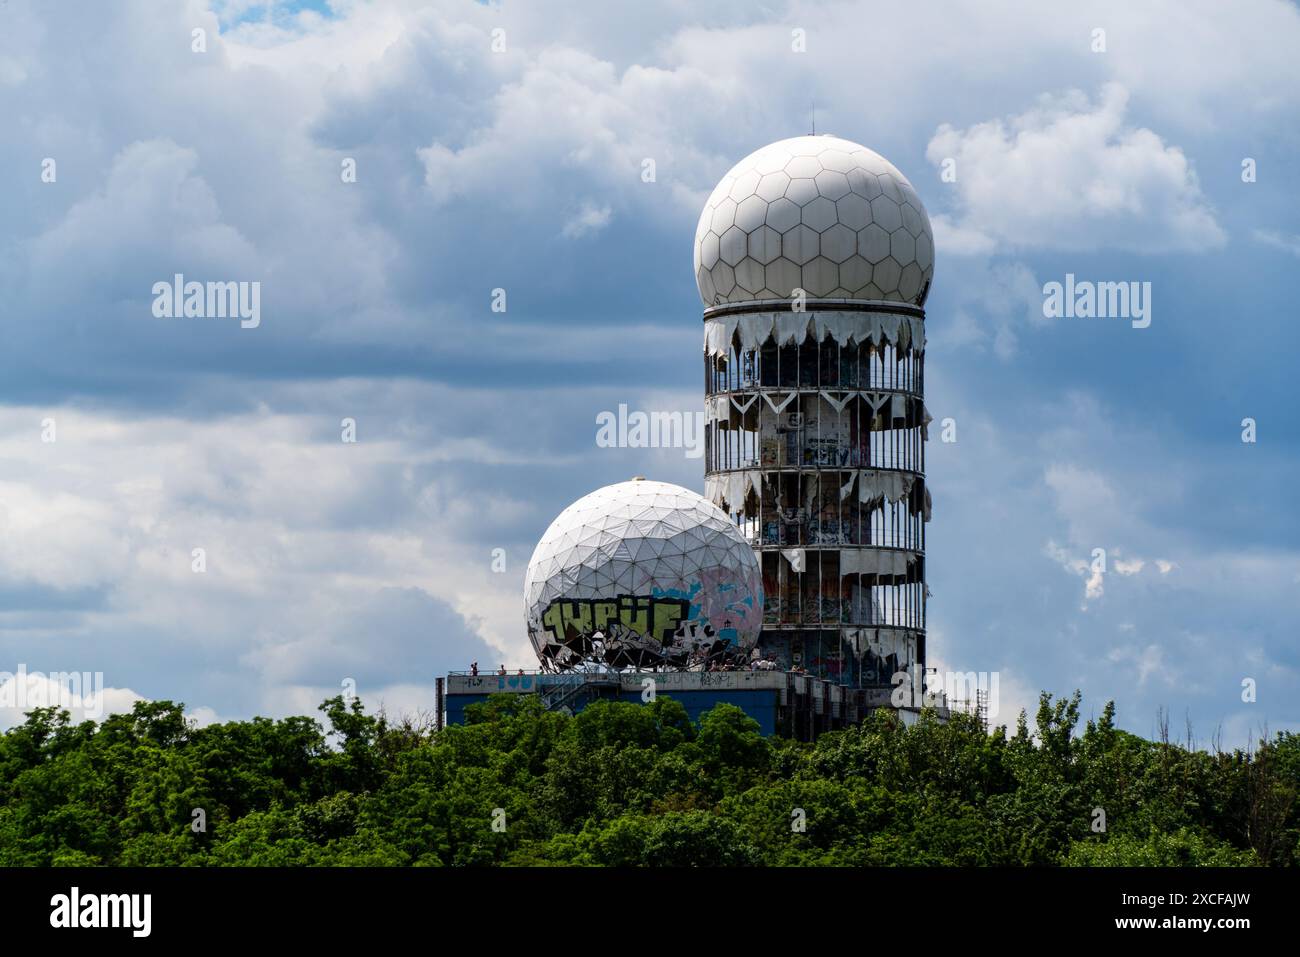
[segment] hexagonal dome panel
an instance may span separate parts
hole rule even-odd
[[[846,260],[856,252],[857,237],[855,232],[846,226],[836,223],[821,233],[820,255],[838,264]]]
[[[765,287],[765,275],[764,266],[753,258],[745,257],[736,266],[735,273],[738,286],[753,295],[760,293]]]
[[[748,238],[747,234],[740,228],[732,225],[722,236],[719,245],[719,254],[722,261],[734,267],[746,255]]]
[[[757,195],[750,195],[738,204],[735,219],[735,225],[747,232],[751,232],[764,224],[768,203]]]
[[[886,292],[897,289],[901,280],[902,267],[893,257],[888,257],[881,262],[874,265],[872,283]]]
[[[748,245],[749,255],[765,266],[781,254],[781,235],[772,227],[764,225],[748,235]]]
[[[779,297],[787,297],[793,294],[793,290],[799,287],[802,280],[800,267],[788,259],[778,258],[766,266],[766,287],[774,292]]]
[[[833,201],[825,196],[818,196],[802,207],[801,212],[802,222],[819,233],[823,232],[837,223],[837,210]]]
[[[851,193],[839,199],[836,203],[838,222],[851,230],[855,231],[866,227],[871,221],[871,213],[868,201],[855,193]]]
[[[755,195],[767,202],[771,202],[784,196],[790,182],[790,178],[786,173],[781,171],[767,174],[762,177]]]
[[[798,285],[811,297],[870,299],[923,305],[934,274],[933,234],[928,216],[912,184],[886,159],[858,144],[831,135],[796,137],[771,144],[746,157],[723,177],[704,206],[697,229],[694,261],[698,287],[706,306],[785,296]]]
[[[781,198],[770,203],[767,210],[766,224],[780,233],[784,233],[799,223],[801,214],[799,207],[792,200]]]
[[[798,225],[782,235],[782,253],[784,257],[801,266],[806,264],[819,257],[820,238],[818,232],[805,225]]]
[[[860,256],[854,255],[840,265],[840,283],[851,293],[855,293],[870,282],[872,277],[872,265]]]
[[[877,224],[873,223],[858,232],[859,254],[868,261],[872,263],[878,263],[890,254],[891,243],[890,234]],[[704,256],[709,247],[703,246],[701,253],[701,264],[705,263]],[[715,263],[717,258],[715,253],[713,259]]]
[[[814,177],[819,193],[832,201],[837,200],[849,193],[850,189],[846,175],[838,171],[825,169]]]
[[[915,240],[911,234],[904,229],[898,229],[891,236],[891,256],[901,264],[916,262]]]

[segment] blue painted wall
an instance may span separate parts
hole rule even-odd
[[[677,691],[660,696],[671,698],[681,703],[692,721],[698,723],[701,715],[719,703],[727,703],[739,707],[758,722],[762,735],[775,735],[778,700],[778,693],[771,690],[723,690],[711,689],[698,691]],[[446,698],[447,724],[464,724],[464,710],[467,705],[486,702],[488,694],[450,694]],[[642,703],[639,691],[620,692],[616,700],[638,704]]]

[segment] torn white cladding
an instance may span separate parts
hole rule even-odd
[[[919,317],[902,313],[874,311],[819,311],[815,307],[805,312],[793,312],[788,309],[719,315],[706,320],[704,346],[706,354],[726,357],[738,337],[740,352],[752,351],[762,346],[769,337],[778,345],[802,344],[807,341],[820,342],[830,339],[843,347],[871,342],[879,347],[890,345],[903,352],[913,348],[920,353],[925,347],[924,321]]]
[[[744,513],[747,501],[751,492],[757,493],[761,486],[762,474],[759,470],[753,469],[706,476],[706,498],[720,508],[725,508],[734,513]]]
[[[897,502],[909,497],[916,482],[921,480],[919,476],[896,471],[876,470],[869,470],[850,471],[848,482],[840,488],[841,499],[848,498],[856,485],[858,492],[858,500],[864,504],[877,504],[883,501],[891,503]]]

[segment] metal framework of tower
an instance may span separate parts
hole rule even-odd
[[[904,303],[838,299],[725,303],[705,309],[706,435],[706,495],[736,520],[760,559],[765,597],[760,653],[786,669],[798,669],[852,687],[889,687],[896,672],[925,673],[925,529],[931,502],[925,483],[924,445],[930,418],[924,406],[924,309]]]

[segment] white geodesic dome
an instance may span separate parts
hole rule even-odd
[[[700,294],[706,306],[766,299],[788,299],[795,288],[802,288],[809,297],[876,300],[923,305],[933,276],[934,259],[933,236],[926,209],[908,180],[890,162],[865,146],[832,136],[816,135],[780,140],[749,155],[724,175],[705,205],[697,227],[694,263]]]
[[[529,563],[524,584],[529,637],[544,665],[566,668],[597,661],[611,666],[677,664],[738,654],[756,644],[764,614],[761,575],[755,552],[723,511],[697,493],[673,484],[637,479],[600,488],[572,504],[557,517],[540,540]]]

